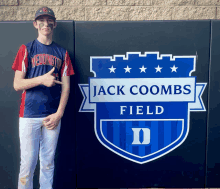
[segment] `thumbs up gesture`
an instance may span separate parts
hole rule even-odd
[[[61,82],[56,80],[54,76],[52,75],[55,69],[55,67],[53,67],[49,72],[43,75],[42,76],[42,84],[48,87],[52,87],[53,86],[57,83],[58,84],[64,84]]]

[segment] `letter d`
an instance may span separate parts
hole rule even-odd
[[[156,114],[162,114],[164,112],[164,108],[161,106],[156,106]],[[160,107],[160,111],[159,113],[159,109]]]

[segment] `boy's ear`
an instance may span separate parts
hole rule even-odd
[[[52,28],[56,28],[57,26],[57,22],[55,20],[54,27]]]
[[[33,21],[33,25],[37,30],[37,21]]]

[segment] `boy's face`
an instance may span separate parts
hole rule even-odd
[[[33,24],[36,29],[38,29],[38,33],[40,33],[45,36],[47,36],[53,33],[53,29],[56,28],[57,23],[56,22],[52,17],[48,16],[39,16],[41,17],[37,18],[36,22],[35,20]]]

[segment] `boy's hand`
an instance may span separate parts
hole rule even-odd
[[[43,124],[46,128],[50,130],[55,129],[58,125],[61,118],[61,116],[57,113],[53,113],[55,114],[52,114],[43,119]]]
[[[53,67],[49,72],[43,75],[41,79],[42,79],[42,84],[48,87],[52,87],[53,86],[57,83],[58,84],[64,84],[61,82],[56,80],[54,76],[52,75],[55,69],[55,67]]]

